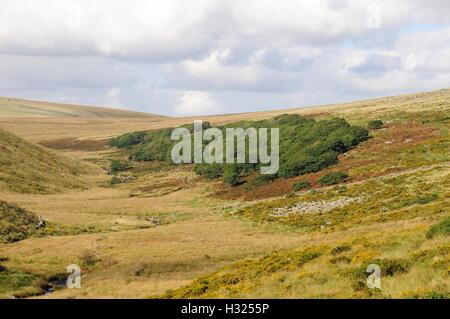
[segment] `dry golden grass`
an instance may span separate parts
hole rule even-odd
[[[35,236],[14,244],[0,244],[0,256],[9,258],[3,265],[9,268],[44,276],[64,273],[67,265],[77,263],[83,267],[82,290],[62,289],[46,297],[51,298],[75,297],[80,298],[139,298],[163,294],[169,289],[177,289],[226,266],[250,258],[256,259],[282,249],[301,249],[312,246],[319,246],[330,250],[337,245],[351,243],[352,251],[346,253],[351,260],[358,254],[353,264],[337,266],[328,262],[331,257],[328,251],[313,261],[306,263],[302,269],[278,272],[268,277],[265,283],[244,291],[238,297],[368,297],[353,290],[351,278],[343,276],[338,270],[357,266],[358,261],[373,253],[384,258],[411,257],[411,253],[432,250],[448,244],[447,236],[426,241],[425,234],[429,226],[448,214],[442,210],[436,216],[417,213],[408,218],[379,219],[369,225],[347,220],[348,228],[300,233],[293,229],[254,223],[250,219],[230,217],[229,212],[234,207],[254,204],[220,199],[211,195],[222,187],[221,183],[204,181],[195,177],[189,167],[155,171],[144,165],[132,171],[138,179],[112,187],[108,184],[111,178],[101,167],[106,167],[109,158],[121,155],[112,149],[86,151],[78,149],[63,151],[76,159],[97,168],[83,177],[89,189],[68,191],[58,194],[43,195],[35,194],[30,195],[0,191],[0,198],[10,203],[15,203],[44,217],[56,230],[39,239]],[[413,168],[411,183],[434,179],[443,181],[444,193],[439,197],[448,196],[448,183],[442,178],[444,167],[425,175],[420,174],[421,166],[447,161],[444,142],[448,135],[448,117],[450,90],[322,107],[206,117],[200,118],[216,123],[271,117],[283,113],[294,113],[321,117],[342,116],[355,123],[364,124],[370,119],[381,117],[385,122],[407,122],[414,116],[439,123],[441,142],[427,154],[430,158],[411,165],[424,154],[420,149],[391,154],[386,166],[398,163]],[[66,116],[53,117],[49,113],[19,119],[1,109],[0,126],[32,141],[55,140],[64,138],[101,139],[136,130],[160,128],[191,122],[193,118],[70,117]],[[438,255],[427,264],[419,264],[406,274],[384,280],[387,297],[406,297],[448,287],[448,279],[442,269],[447,257]],[[367,159],[371,154],[355,151],[345,163]],[[222,291],[213,291],[210,296],[219,297],[230,296]],[[355,174],[369,166],[364,165],[353,168]],[[381,175],[391,174],[395,177],[396,172],[388,170]]]
[[[50,297],[76,296],[81,297],[144,297],[149,295],[162,293],[167,289],[177,287],[188,282],[198,276],[212,271],[225,264],[250,256],[257,256],[265,252],[294,246],[299,243],[299,238],[293,234],[280,234],[263,230],[238,221],[225,218],[221,213],[222,202],[212,200],[206,197],[205,185],[201,184],[191,189],[153,198],[127,197],[126,189],[99,189],[86,192],[44,196],[2,195],[6,199],[34,209],[44,216],[48,221],[72,227],[76,226],[83,227],[91,225],[102,228],[106,232],[71,236],[62,236],[31,239],[7,246],[0,246],[0,255],[11,259],[5,264],[11,268],[27,271],[38,274],[58,273],[63,272],[66,266],[72,263],[80,263],[80,257],[87,248],[97,250],[101,261],[98,265],[86,270],[86,275],[83,279],[83,290],[61,290]],[[140,217],[159,216],[163,221],[166,217],[169,223],[158,226],[142,229],[138,229],[146,224]],[[144,265],[143,275],[136,276],[134,272],[139,265]],[[120,226],[131,225],[136,227],[132,230],[123,230]],[[138,220],[140,224],[132,224]]]
[[[94,173],[97,169],[90,165],[79,162],[70,157],[59,154],[53,151],[28,142],[6,131],[0,129],[0,189],[6,191],[25,193],[39,193],[43,194],[60,192],[69,189],[82,188],[86,189],[88,186],[80,175],[85,174]]]

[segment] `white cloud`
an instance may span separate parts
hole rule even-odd
[[[178,115],[191,115],[208,114],[212,114],[217,113],[218,109],[218,105],[209,93],[197,91],[188,91],[190,92],[185,92],[179,100],[179,102],[174,108],[174,113]]]
[[[117,107],[122,106],[122,104],[120,98],[121,89],[119,88],[111,88],[107,93],[107,98],[108,98],[110,102],[109,104],[113,107]]]
[[[450,2],[446,0],[278,0],[135,0],[126,2],[121,0],[18,0],[12,1],[0,0],[0,95],[18,96],[45,99],[74,101],[81,103],[128,106],[150,112],[188,114],[246,111],[257,109],[313,104],[431,89],[449,86],[450,62]],[[380,29],[367,28],[371,6],[379,7]]]

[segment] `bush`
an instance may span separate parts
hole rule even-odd
[[[226,165],[223,171],[223,180],[227,183],[232,186],[236,186],[240,183],[239,176],[239,170],[237,166],[233,165]]]
[[[348,177],[348,174],[344,172],[333,172],[328,174],[327,174],[318,179],[318,183],[322,186],[329,186],[338,184],[345,181]]]
[[[113,186],[121,183],[122,182],[121,179],[115,176],[113,176],[110,181],[110,185]]]
[[[410,269],[412,265],[408,260],[404,259],[375,259],[361,265],[361,266],[355,269],[353,274],[356,279],[361,279],[367,276],[367,273],[366,273],[368,265],[373,264],[380,266],[382,276],[392,277],[399,274],[407,273]]]
[[[372,120],[368,122],[368,128],[371,129],[378,129],[383,128],[381,127],[385,124],[380,120]]]
[[[289,115],[285,114],[271,119],[258,121],[244,121],[228,124],[218,128],[225,134],[227,128],[256,128],[279,128],[280,136],[279,152],[280,156],[280,168],[279,172],[266,180],[262,179],[256,182],[267,182],[280,177],[288,178],[319,171],[330,166],[338,163],[338,155],[346,152],[369,138],[369,132],[364,128],[350,125],[345,119],[339,118],[318,121],[304,118],[298,115]],[[129,159],[136,161],[162,161],[171,162],[171,151],[176,142],[171,140],[172,127],[158,130],[128,133],[118,137],[110,142],[111,146],[122,148],[130,148]],[[228,164],[236,167],[234,172],[227,170],[224,179],[232,185],[238,184],[236,170],[239,176],[249,175],[260,170],[261,164]],[[217,178],[225,175],[224,164],[198,164],[194,169],[196,173],[211,179]],[[244,157],[248,158],[249,142],[247,137],[246,142],[246,153]],[[204,121],[202,129],[208,129],[211,125]],[[182,126],[193,132],[193,124]],[[209,142],[203,141],[203,147]]]
[[[215,179],[221,177],[223,172],[223,165],[219,164],[215,163],[217,164],[199,164],[195,165],[194,170],[195,173],[202,176],[206,177],[208,179]]]
[[[128,148],[134,145],[140,144],[140,143],[144,141],[147,135],[148,134],[144,131],[138,131],[140,132],[135,132],[127,133],[116,138],[110,140],[109,145],[113,147],[122,148]]]
[[[14,232],[7,235],[6,234],[5,241],[8,243],[12,243],[20,241],[26,239],[28,236],[28,234],[24,232]]]
[[[448,217],[439,223],[431,226],[428,231],[426,235],[427,238],[430,239],[434,238],[434,237],[439,235],[448,236],[450,235],[450,217]]]
[[[294,191],[307,190],[311,189],[312,187],[310,182],[308,181],[300,181],[296,183],[293,186]]]
[[[123,160],[112,160],[110,164],[110,169],[112,174],[116,174],[118,172],[124,171],[130,168],[129,163]]]

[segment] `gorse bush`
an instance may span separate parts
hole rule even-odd
[[[110,169],[112,174],[115,174],[119,172],[124,171],[130,168],[129,164],[126,161],[122,160],[112,160],[110,164]]]
[[[308,190],[312,188],[311,183],[307,181],[299,181],[293,185],[293,188],[295,191]]]
[[[343,182],[348,178],[348,174],[344,172],[333,172],[328,174],[327,174],[318,179],[318,183],[322,186],[329,186],[338,184]]]
[[[226,128],[253,128],[257,129],[262,128],[280,128],[280,138],[279,150],[280,158],[280,167],[278,173],[270,177],[267,181],[282,177],[287,178],[318,171],[338,163],[338,155],[351,149],[369,137],[368,131],[362,127],[352,126],[346,121],[340,118],[319,121],[304,118],[298,115],[282,115],[272,119],[257,121],[244,121],[233,123],[218,127],[225,134]],[[130,148],[129,160],[137,161],[171,161],[171,150],[178,141],[171,141],[172,128],[151,131],[128,133],[111,140],[110,145],[121,148]],[[260,171],[260,164],[246,163],[248,164],[195,164],[195,173],[211,179],[222,177],[229,185],[238,185],[241,177]],[[249,140],[246,136],[246,148],[245,159],[249,158]],[[182,126],[193,133],[193,124]],[[204,130],[211,127],[210,123],[204,121],[203,126]],[[268,144],[270,153],[270,133]],[[203,141],[204,146],[210,142]],[[224,157],[228,150],[224,149]]]
[[[368,128],[371,129],[378,129],[383,128],[381,127],[385,124],[380,120],[372,120],[368,122]]]

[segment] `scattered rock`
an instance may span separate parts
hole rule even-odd
[[[305,202],[300,202],[293,206],[289,206],[281,208],[275,208],[270,215],[272,217],[287,217],[293,215],[301,215],[308,214],[325,213],[331,211],[336,208],[341,208],[353,203],[361,202],[363,198],[359,197],[354,198],[346,197],[333,201],[327,201]]]

